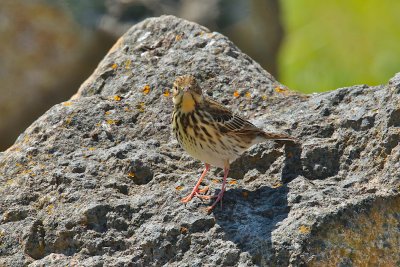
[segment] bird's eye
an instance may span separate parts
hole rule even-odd
[[[173,86],[172,90],[173,96],[176,96],[178,93],[179,92],[176,86]]]

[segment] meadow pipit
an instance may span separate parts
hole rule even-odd
[[[273,133],[266,133],[241,117],[235,114],[215,101],[203,95],[201,89],[193,76],[189,75],[177,77],[173,85],[173,101],[174,105],[173,120],[173,131],[180,145],[193,157],[205,163],[205,168],[196,184],[190,194],[181,200],[184,203],[188,202],[195,196],[205,199],[216,197],[215,201],[208,209],[210,212],[215,206],[221,200],[226,189],[226,181],[228,174],[230,164],[252,145],[272,139],[277,140],[285,140],[292,141],[293,139],[286,135]],[[201,193],[206,192],[208,188],[200,190],[199,187],[211,165],[225,169],[221,191],[215,196],[202,195]]]

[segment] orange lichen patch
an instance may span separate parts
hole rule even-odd
[[[116,68],[117,70],[118,66],[115,62],[114,64],[112,64],[111,68],[115,70]]]
[[[125,69],[128,70],[130,69],[131,65],[131,60],[127,60],[126,62],[125,60]]]
[[[278,188],[282,186],[283,184],[282,183],[278,181],[279,182],[275,182],[274,185],[273,183],[271,187],[274,188]]]
[[[184,187],[182,186],[176,186],[175,189],[179,191],[184,189]]]
[[[110,115],[111,113],[111,111],[107,111],[106,110],[105,115]]]
[[[32,172],[32,170],[28,169],[24,170],[20,173],[23,174],[31,174]]]
[[[182,226],[180,229],[181,234],[185,234],[189,231],[188,230],[187,228]]]
[[[140,102],[136,107],[139,111],[140,112],[144,112],[144,108],[145,106],[144,102]]]
[[[163,94],[165,97],[169,97],[170,95],[170,91],[167,89],[166,89]]]
[[[68,107],[66,106],[71,106],[72,104],[72,102],[68,101],[67,102],[63,102],[62,105]]]
[[[309,226],[301,225],[299,228],[299,232],[302,234],[306,234],[310,233],[311,230]]]
[[[54,207],[54,204],[51,204],[46,207],[46,211],[49,215],[53,213],[55,205]]]
[[[120,99],[122,98],[118,95],[114,95],[113,98],[113,100],[118,101],[122,100]]]
[[[182,40],[182,35],[179,34],[175,36],[175,41],[179,41]]]
[[[234,97],[237,98],[240,96],[239,92],[236,90],[233,94]]]
[[[283,93],[287,92],[287,89],[285,87],[281,86],[277,86],[274,88],[277,93]]]
[[[249,193],[247,191],[243,191],[242,194],[243,197],[246,198],[248,197]]]
[[[133,178],[135,177],[135,173],[131,171],[131,172],[128,173],[128,177]]]
[[[214,183],[218,183],[220,182],[216,179],[213,179],[212,182]]]
[[[264,99],[264,101],[268,99],[269,98],[265,95],[262,95],[261,97],[263,101]]]
[[[245,95],[246,98],[250,99],[252,96],[250,92],[246,92]]]
[[[107,118],[106,123],[110,125],[115,125],[119,123],[121,121],[112,119],[108,119]]]
[[[236,180],[232,180],[228,182],[228,184],[233,185],[237,184],[237,181]]]
[[[24,166],[20,163],[16,163],[16,166],[18,167],[22,167]]]
[[[74,117],[72,114],[71,116],[69,116],[65,119],[65,123],[68,125],[71,124],[72,120]]]
[[[146,84],[143,89],[143,94],[147,95],[150,91],[150,86],[147,84]]]
[[[89,151],[93,151],[97,148],[93,147],[89,147],[88,149]]]

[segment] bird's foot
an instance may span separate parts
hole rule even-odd
[[[209,200],[217,197],[215,196],[203,195],[197,194],[196,196],[201,199],[204,200]]]
[[[181,199],[182,204],[183,203],[187,203],[192,200],[192,199],[194,196],[198,197],[202,199],[210,199],[209,196],[203,195],[206,194],[210,188],[207,186],[202,189],[193,190],[189,195]]]
[[[190,200],[194,197],[192,196],[194,195],[190,194],[189,195],[181,199],[182,204],[183,203],[186,203],[190,201],[192,201]]]
[[[203,189],[199,189],[197,192],[196,196],[202,196],[202,195],[207,193],[209,189],[209,186],[205,186]]]
[[[213,204],[207,208],[207,213],[209,213],[214,209],[218,202],[221,202],[221,208],[222,206],[222,200],[224,193],[225,190],[221,190],[218,194],[219,195],[213,196],[211,198],[215,197],[217,198]]]

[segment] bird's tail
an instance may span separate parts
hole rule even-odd
[[[298,142],[298,140],[297,139],[286,134],[279,133],[275,133],[263,132],[262,137],[269,140],[285,141],[294,142]]]

